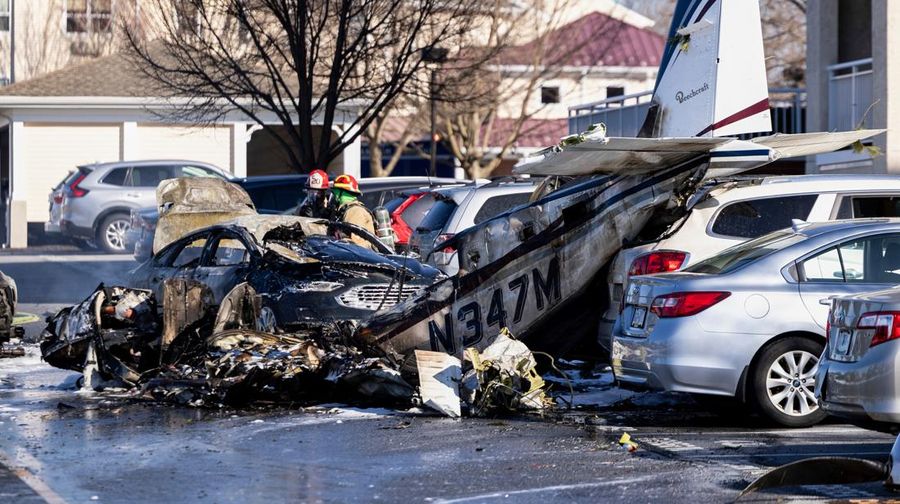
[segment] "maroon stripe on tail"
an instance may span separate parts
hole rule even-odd
[[[768,97],[732,115],[727,117],[716,123],[709,125],[697,134],[695,136],[701,136],[713,130],[718,129],[761,112],[766,111],[769,107]]]

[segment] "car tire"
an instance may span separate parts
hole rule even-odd
[[[761,414],[768,419],[786,427],[809,427],[822,421],[828,415],[820,409],[814,396],[815,376],[818,360],[824,347],[823,343],[809,338],[793,336],[775,342],[763,348],[752,371],[751,384],[752,399]]]
[[[129,252],[125,246],[124,240],[125,234],[130,228],[130,215],[123,213],[114,213],[105,217],[97,228],[96,235],[96,243],[102,250],[108,253],[125,253]]]

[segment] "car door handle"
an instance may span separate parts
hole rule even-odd
[[[837,297],[838,296],[830,296],[830,297],[819,299],[819,304],[825,306],[831,306],[832,302],[833,299]]]
[[[135,193],[126,193],[126,196],[132,198],[139,198],[140,196],[139,194]]]

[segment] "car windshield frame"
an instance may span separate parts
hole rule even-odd
[[[785,248],[798,244],[808,239],[806,235],[783,230],[779,230],[739,244],[724,250],[713,256],[685,268],[683,272],[719,275],[734,272]]]

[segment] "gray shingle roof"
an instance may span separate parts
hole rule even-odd
[[[89,97],[150,97],[158,95],[154,91],[156,84],[134,67],[124,54],[113,54],[78,64],[70,65],[56,71],[0,88],[0,96]]]

